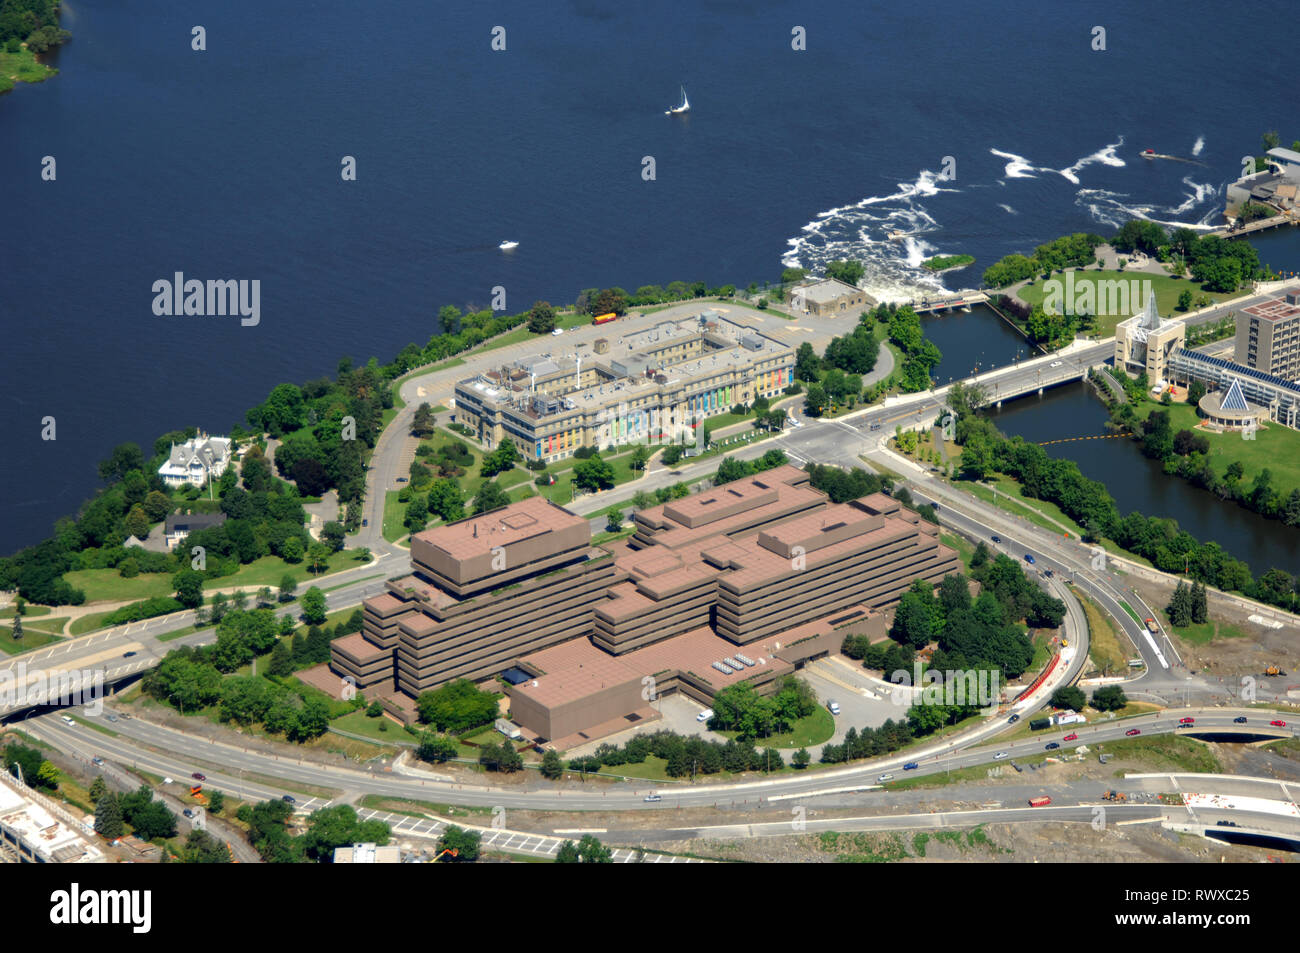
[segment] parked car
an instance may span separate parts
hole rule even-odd
[[[1246,716],[1240,716],[1233,719],[1235,724],[1246,724],[1248,720]]]
[[[1010,766],[1014,769],[1019,773],[1023,773],[1023,769],[1017,762],[1011,761],[1013,762],[1009,762]]]
[[[563,328],[556,327],[550,332],[552,336],[561,336],[564,332]]]
[[[697,722],[703,723],[708,721],[714,714],[713,710],[710,708],[702,711],[697,714]]]
[[[1126,736],[1134,736],[1142,734],[1139,728],[1132,728],[1125,732]]]
[[[829,700],[827,704],[828,708],[832,715],[838,716],[841,712],[838,702],[834,700]]]
[[[903,767],[904,770],[916,770],[920,765],[916,762],[907,762]]]
[[[1045,746],[1045,750],[1052,750],[1059,749],[1061,745],[1057,742],[1050,742]]]
[[[368,518],[363,518],[362,523],[362,527],[367,527],[368,525]]]
[[[182,813],[184,817],[189,818],[194,817],[195,812],[189,808],[185,808]]]
[[[408,482],[408,477],[398,477],[395,482],[400,483],[404,483]]]
[[[102,766],[104,763],[103,759],[98,756],[92,757],[92,763],[98,766]]]

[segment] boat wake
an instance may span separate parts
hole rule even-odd
[[[1200,230],[1211,230],[1216,227],[1212,222],[1221,214],[1221,203],[1217,201],[1221,187],[1205,183],[1196,183],[1188,176],[1181,181],[1189,189],[1183,202],[1177,205],[1163,205],[1134,202],[1131,195],[1102,189],[1078,189],[1074,205],[1084,209],[1099,223],[1118,228],[1130,219],[1141,218],[1169,227],[1185,227]],[[1191,221],[1179,218],[1209,203],[1198,219]]]
[[[996,149],[991,148],[989,153],[1009,161],[1004,168],[1003,179],[1036,178],[1035,173],[1056,173],[1075,185],[1081,184],[1077,172],[1092,164],[1102,164],[1113,167],[1123,167],[1127,164],[1116,155],[1116,150],[1125,144],[1122,135],[1118,142],[1110,144],[1090,155],[1080,158],[1073,164],[1063,169],[1041,166],[1034,166],[1026,157]]]

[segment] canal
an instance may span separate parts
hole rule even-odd
[[[1051,457],[1075,460],[1083,474],[1105,484],[1123,516],[1134,509],[1146,515],[1176,519],[1178,525],[1202,541],[1216,541],[1231,555],[1248,563],[1255,577],[1275,566],[1294,575],[1300,572],[1300,531],[1263,517],[1163,473],[1161,464],[1144,456],[1134,440],[1117,438],[1056,444],[1044,448]],[[988,411],[1002,433],[1038,443],[1065,438],[1106,434],[1107,410],[1088,384],[1078,382],[1004,404],[1001,409]]]
[[[976,304],[969,313],[958,311],[922,316],[922,328],[926,337],[940,349],[943,358],[930,375],[939,386],[965,378],[997,366],[1007,365],[1037,353],[1020,332],[1012,327],[986,306]]]

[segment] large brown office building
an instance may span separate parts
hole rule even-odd
[[[1300,285],[1287,288],[1277,297],[1242,309],[1237,318],[1234,353],[1236,363],[1289,381],[1300,379]]]
[[[837,505],[809,485],[805,472],[786,466],[636,513],[634,536],[605,548],[591,546],[588,522],[538,497],[413,537],[412,575],[389,582],[387,594],[366,601],[364,632],[335,641],[331,669],[384,696],[390,712],[410,714],[410,697],[456,678],[484,679],[512,669],[511,708],[514,720],[532,737],[566,748],[657,716],[646,697],[679,690],[705,703],[721,688],[747,678],[761,689],[806,660],[837,650],[846,631],[883,633],[883,614],[918,577],[934,582],[961,568],[956,552],[938,542],[937,528],[881,493]]]

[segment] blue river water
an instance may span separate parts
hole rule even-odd
[[[0,554],[37,540],[96,489],[95,462],[124,439],[148,446],[161,432],[191,424],[222,433],[276,384],[332,373],[340,357],[388,359],[407,343],[428,340],[440,305],[488,307],[493,286],[504,286],[512,312],[541,299],[568,304],[583,287],[702,279],[714,284],[774,280],[785,263],[816,268],[835,257],[864,259],[867,289],[880,296],[910,296],[939,286],[917,266],[930,253],[973,253],[978,265],[943,277],[950,288],[976,282],[985,263],[1073,230],[1109,231],[1131,215],[1195,224],[1214,222],[1243,154],[1259,151],[1260,133],[1294,115],[1293,65],[1262,50],[1253,30],[1221,29],[1222,6],[1207,2],[1052,4],[1012,0],[990,7],[958,0],[925,4],[714,0],[702,3],[612,2],[428,4],[409,0],[301,5],[232,0],[197,10],[160,0],[67,0],[63,18],[74,39],[54,57],[59,76],[0,97],[0,304],[5,372],[0,382]],[[174,275],[261,281],[261,323],[245,328],[236,317],[155,316],[152,283]],[[981,335],[979,314],[927,325],[946,357],[940,378],[1017,354],[1023,345],[999,329]],[[1250,8],[1255,23],[1288,21],[1292,5],[1268,0]],[[1300,268],[1294,236],[1277,236],[1271,263]],[[665,117],[684,83],[693,106],[687,117]],[[356,157],[357,181],[341,180],[342,157]],[[195,24],[205,27],[207,50],[190,49]],[[43,156],[56,158],[57,180],[41,179]],[[490,48],[495,25],[505,27],[505,51]],[[1096,25],[1106,28],[1106,50],[1091,49]],[[55,418],[57,440],[41,439],[45,417]],[[806,51],[791,49],[796,26],[806,31]],[[1285,143],[1300,137],[1300,124],[1279,130]],[[644,157],[654,157],[655,179],[642,178]],[[1142,160],[1147,146],[1177,159]],[[504,238],[521,243],[509,256],[496,249]]]

